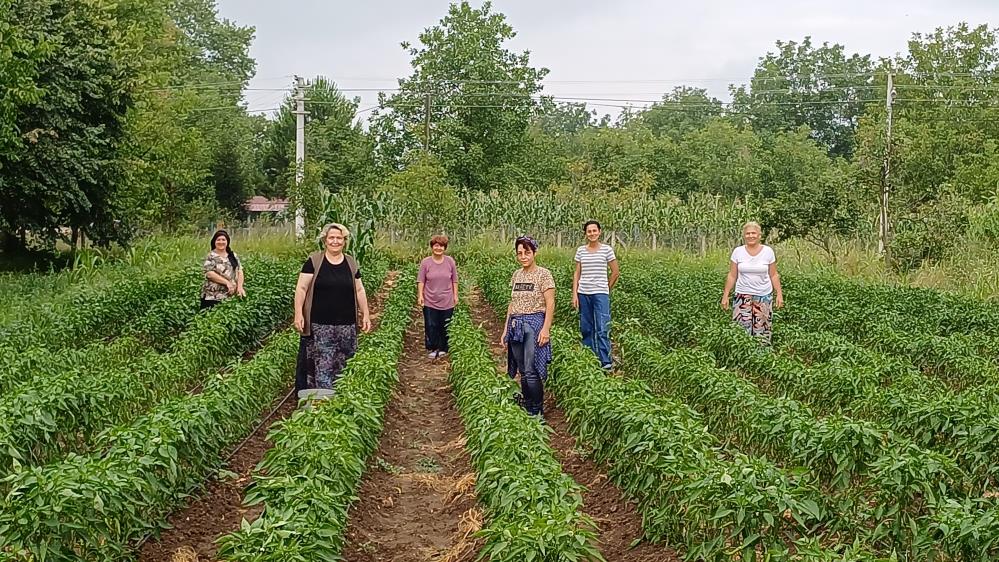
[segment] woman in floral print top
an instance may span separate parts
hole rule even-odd
[[[205,278],[201,292],[201,308],[206,309],[211,307],[234,294],[245,298],[246,294],[243,285],[243,272],[237,256],[230,247],[230,239],[228,233],[223,230],[219,230],[213,235],[211,243],[211,250],[207,255],[203,263]]]

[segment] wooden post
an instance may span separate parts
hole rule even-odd
[[[652,250],[655,251],[657,250],[657,234],[656,232],[652,232],[652,240],[651,244],[652,246]]]
[[[699,233],[700,241],[700,256],[703,257],[706,255],[707,245],[707,239],[705,233]]]

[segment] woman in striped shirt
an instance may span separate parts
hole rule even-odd
[[[575,255],[576,268],[573,278],[573,307],[580,312],[580,328],[583,344],[593,350],[605,370],[612,369],[611,349],[609,331],[611,318],[610,311],[610,291],[620,277],[618,261],[612,247],[600,242],[601,231],[600,224],[596,221],[592,220],[585,223],[584,228],[587,244],[579,247]],[[611,273],[608,278],[608,267]]]

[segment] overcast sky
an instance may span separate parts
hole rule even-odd
[[[747,82],[759,57],[773,49],[776,40],[796,40],[811,36],[815,45],[824,41],[843,44],[847,51],[886,57],[904,51],[913,32],[925,32],[966,21],[971,25],[999,23],[999,0],[755,0],[661,1],[647,0],[494,0],[492,9],[504,13],[517,34],[509,49],[530,50],[532,65],[550,69],[543,92],[555,96],[653,100],[680,84],[707,88],[711,94],[727,100],[727,85]],[[449,2],[442,0],[353,0],[218,0],[222,17],[257,28],[251,55],[257,60],[257,74],[250,88],[283,88],[291,83],[293,75],[331,77],[343,90],[393,88],[397,78],[410,75],[409,56],[400,46],[401,41],[417,42],[418,34],[447,14]],[[278,91],[249,91],[246,98],[251,111],[277,107],[284,94]],[[362,97],[361,110],[376,103],[375,92],[345,92]],[[619,110],[608,103],[597,112],[617,114]]]

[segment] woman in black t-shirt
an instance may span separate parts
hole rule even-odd
[[[344,253],[350,232],[341,224],[328,224],[323,229],[321,235],[325,250],[311,255],[304,263],[296,287],[294,325],[296,330],[306,337],[306,375],[305,388],[333,389],[348,359],[355,354],[357,342],[357,310],[361,311],[363,332],[370,331],[371,325],[367,299],[360,272],[353,257]]]

